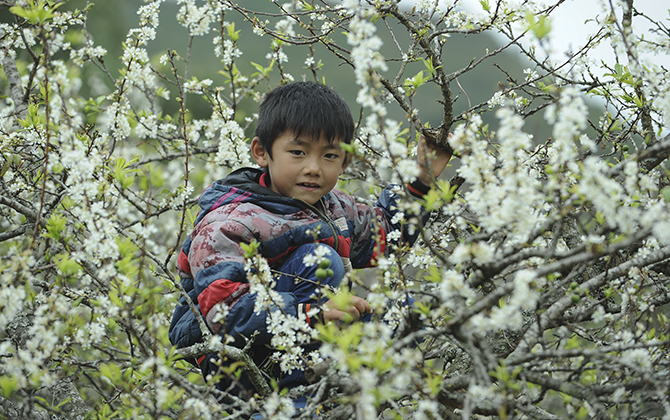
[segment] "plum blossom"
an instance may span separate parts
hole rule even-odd
[[[188,29],[191,36],[199,36],[206,35],[210,31],[213,20],[218,14],[222,7],[218,3],[210,2],[205,3],[202,7],[198,7],[195,0],[177,0],[177,3],[180,7],[177,17],[180,24]]]
[[[313,254],[306,254],[303,258],[303,264],[307,267],[311,267],[318,264],[323,260],[328,258],[331,253],[328,247],[323,245],[319,243],[316,245],[315,250]]]
[[[279,307],[283,307],[283,299],[281,295],[273,289],[275,283],[266,260],[257,255],[247,260],[245,268],[250,285],[250,292],[258,294],[255,300],[254,312],[258,313],[274,306]]]
[[[293,415],[296,411],[293,402],[290,398],[280,396],[276,393],[272,393],[265,401],[262,406],[262,409],[266,416],[266,418],[271,418],[279,420],[286,420],[291,419]]]

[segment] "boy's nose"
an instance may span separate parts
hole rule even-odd
[[[311,159],[306,162],[303,172],[307,175],[311,175],[315,176],[320,174],[320,167],[318,163],[315,159]]]

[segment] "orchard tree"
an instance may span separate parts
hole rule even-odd
[[[177,20],[186,30],[186,48],[154,52],[166,2],[145,1],[125,39],[118,69],[87,29],[88,6],[81,10],[58,0],[2,0],[0,32],[0,173],[0,418],[17,419],[177,419],[248,418],[255,412],[267,418],[406,418],[411,419],[502,418],[670,418],[669,296],[670,248],[670,138],[666,132],[670,110],[670,76],[657,60],[670,52],[669,14],[640,9],[634,0],[602,0],[591,37],[561,55],[551,51],[552,14],[565,0],[482,0],[467,8],[458,0],[419,0],[408,10],[391,0],[233,2],[226,0],[177,0]],[[358,118],[355,142],[348,151],[355,157],[340,185],[368,204],[385,184],[410,182],[418,172],[413,158],[419,134],[455,153],[454,176],[441,178],[423,201],[403,200],[404,223],[421,233],[417,246],[396,248],[378,260],[375,271],[354,271],[345,282],[371,303],[376,318],[370,323],[330,324],[306,331],[286,318],[274,318],[272,329],[285,345],[276,355],[286,370],[305,369],[312,384],[288,393],[277,390],[252,363],[246,350],[229,346],[226,336],[212,335],[200,317],[204,342],[178,351],[166,339],[171,315],[183,290],[175,271],[176,257],[197,213],[197,197],[204,186],[239,167],[253,165],[248,152],[258,100],[274,86],[305,78],[329,84],[328,61],[358,94],[350,106]],[[213,352],[236,361],[229,373],[250,372],[258,392],[250,401],[222,396],[186,359]],[[458,81],[512,50],[529,64],[521,75],[502,67],[485,100],[473,101]],[[501,41],[456,67],[450,36],[487,37]],[[193,76],[191,47],[203,37],[212,50],[207,54],[218,81]],[[249,247],[249,280],[256,291],[269,288],[271,275]],[[323,343],[316,358],[304,359],[290,350],[311,339]],[[541,138],[523,127],[528,118],[538,118],[548,134]],[[241,41],[266,51],[252,66]],[[433,213],[426,227],[413,217],[420,203]],[[305,410],[296,411],[290,399],[301,394],[313,395]],[[612,61],[596,59],[595,49],[611,48]],[[191,105],[206,102],[207,114],[193,113]],[[402,304],[410,295],[417,300],[412,307]],[[434,100],[418,100],[427,92]]]

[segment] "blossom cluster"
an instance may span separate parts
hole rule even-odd
[[[177,18],[181,25],[187,28],[190,36],[201,36],[209,33],[213,20],[223,9],[220,3],[216,2],[207,2],[203,5],[199,7],[195,0],[178,0],[177,3],[180,7]]]

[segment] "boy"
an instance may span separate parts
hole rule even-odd
[[[255,363],[277,381],[280,387],[294,387],[306,383],[303,371],[296,371],[286,376],[269,363],[271,337],[266,328],[266,312],[254,312],[255,293],[250,293],[241,243],[260,242],[258,252],[265,258],[275,274],[276,290],[283,298],[285,312],[296,317],[301,313],[307,314],[311,305],[326,301],[318,285],[336,288],[348,269],[370,266],[375,262],[378,236],[384,253],[386,234],[401,227],[390,223],[397,210],[396,197],[387,187],[374,208],[356,203],[353,198],[334,188],[350,160],[338,144],[351,142],[354,135],[354,121],[349,108],[339,95],[325,86],[310,82],[299,82],[280,87],[267,94],[259,108],[258,124],[251,145],[252,156],[261,169],[243,168],[214,183],[204,191],[199,201],[201,208],[192,233],[185,243],[178,260],[178,267],[184,288],[199,308],[213,334],[226,334],[233,338],[232,346],[243,347],[246,339],[258,332],[250,352]],[[172,343],[181,348],[200,342],[201,334],[196,319],[182,298],[174,313],[169,336]],[[433,150],[432,159],[427,159],[425,144],[421,141],[419,157],[429,165],[421,165],[420,179],[408,185],[410,192],[419,197],[428,191],[431,180],[442,172],[451,156],[442,150]],[[371,310],[365,299],[353,296],[347,308],[338,308],[331,301],[325,302],[325,309],[316,319],[305,317],[309,324],[344,319],[348,312],[356,319]],[[315,252],[315,231],[319,243],[326,246],[332,276],[317,281],[316,266],[306,267],[302,258]],[[246,399],[256,392],[244,373],[240,379],[234,381],[225,376],[217,386],[221,390]],[[218,354],[211,354],[197,360],[204,376],[217,373],[221,365]],[[412,244],[417,236],[403,232],[403,240]]]

